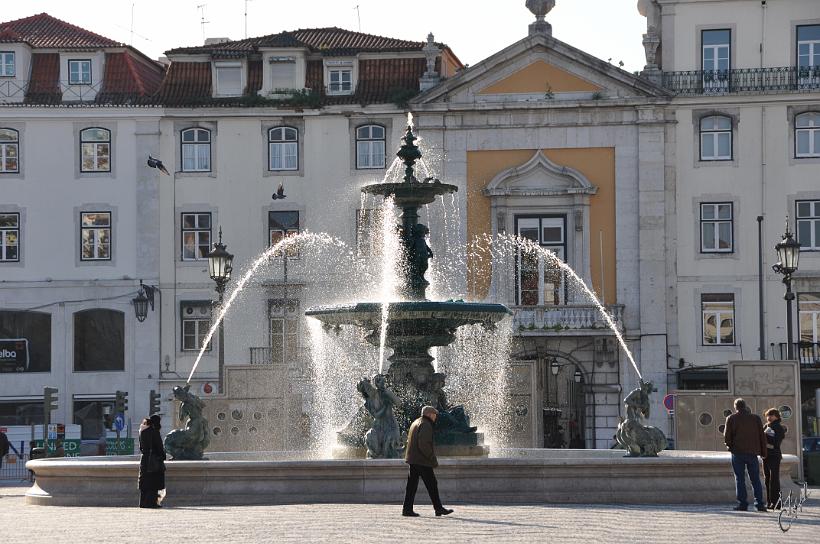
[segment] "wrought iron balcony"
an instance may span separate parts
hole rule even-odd
[[[608,326],[596,305],[565,305],[563,306],[512,306],[514,325],[514,330],[521,332],[558,332],[563,330],[588,331],[597,330],[608,331]],[[607,305],[606,309],[616,326],[622,330],[623,305]]]
[[[30,81],[11,78],[0,81],[0,103],[14,103],[29,102],[33,103],[86,102],[94,102],[102,87],[102,82],[91,84],[76,84],[64,80],[47,83],[40,81]]]
[[[794,353],[797,357],[800,363],[801,368],[806,369],[816,369],[820,370],[820,343],[800,342],[794,342]],[[788,355],[787,343],[779,343],[778,348],[773,355],[785,360]]]
[[[820,90],[820,65],[811,67],[786,67],[754,68],[708,71],[699,70],[693,71],[663,72],[662,86],[677,95],[721,95],[733,93],[769,93],[792,92],[811,92]]]

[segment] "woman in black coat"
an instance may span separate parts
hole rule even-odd
[[[781,425],[781,413],[775,408],[770,408],[765,413],[767,423],[764,428],[767,441],[767,456],[763,459],[765,484],[767,495],[767,507],[771,509],[780,508],[780,483],[779,474],[782,457],[782,453],[780,447],[786,433],[786,429]]]
[[[165,489],[165,453],[160,432],[161,427],[160,416],[155,414],[148,418],[144,419],[140,427],[139,444],[141,454],[138,484],[140,492],[140,508],[159,508],[158,497],[159,490]]]

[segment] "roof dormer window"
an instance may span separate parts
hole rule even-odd
[[[296,59],[293,57],[273,57],[269,58],[271,82],[271,89],[275,90],[290,89],[296,88],[295,80],[296,78]]]
[[[328,95],[352,95],[355,89],[356,71],[356,67],[353,60],[325,60],[325,81]]]
[[[242,62],[218,62],[214,64],[215,74],[215,96],[220,97],[238,96],[242,95],[243,88],[242,81]]]
[[[14,77],[16,73],[15,66],[15,52],[0,52],[0,77]]]
[[[91,68],[91,60],[68,60],[69,76],[69,85],[89,85],[92,83]]]

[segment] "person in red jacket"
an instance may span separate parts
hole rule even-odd
[[[763,490],[760,477],[760,468],[758,457],[767,458],[767,442],[761,418],[748,410],[746,402],[741,398],[734,400],[735,412],[728,417],[725,423],[724,440],[727,448],[731,453],[733,471],[735,476],[737,505],[733,510],[746,511],[748,507],[745,474],[748,472],[755,496],[755,505],[758,511],[768,511],[763,496]]]

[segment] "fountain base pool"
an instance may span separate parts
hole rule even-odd
[[[734,503],[734,485],[729,452],[664,451],[656,458],[625,458],[622,450],[508,449],[493,452],[504,457],[472,458],[442,458],[436,473],[445,503],[502,504],[533,504],[552,503],[661,504]],[[209,453],[204,461],[167,461],[167,506],[232,505],[257,505],[321,503],[399,504],[403,499],[408,467],[400,460],[345,460],[309,459],[306,451],[305,452]],[[35,472],[37,482],[26,494],[27,504],[58,506],[136,506],[138,502],[136,483],[139,458],[133,456],[121,458],[87,457],[36,460],[27,462],[27,467]],[[784,496],[796,488],[789,475],[799,462],[795,455],[783,455],[781,479]],[[427,501],[426,493],[418,493],[417,500]]]

